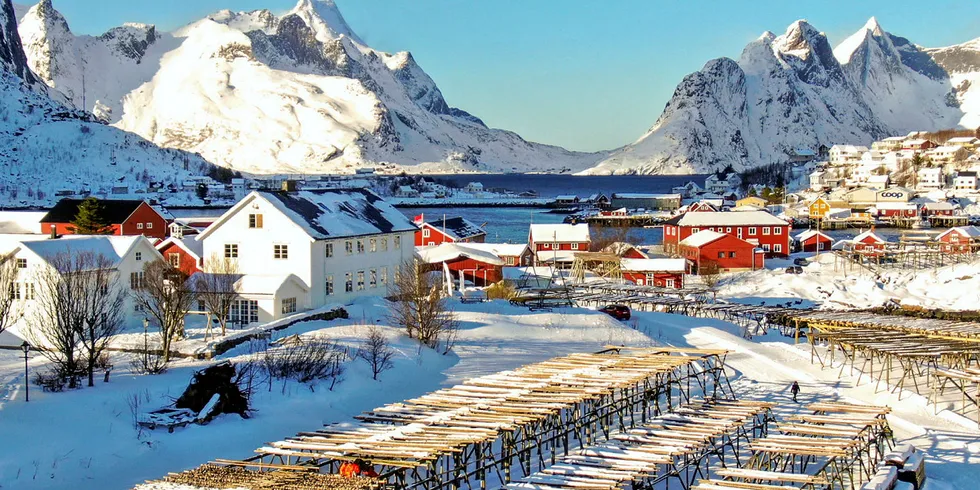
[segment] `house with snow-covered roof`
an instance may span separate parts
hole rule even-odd
[[[425,246],[438,245],[444,243],[462,243],[481,242],[485,241],[486,233],[480,226],[462,217],[431,217],[427,222],[424,213],[414,217],[413,221],[420,229],[415,233],[414,246]]]
[[[911,138],[913,139],[908,139],[903,142],[902,149],[917,152],[923,152],[937,147],[938,145],[934,142],[930,140],[918,138]]]
[[[681,241],[701,231],[708,230],[732,235],[764,250],[768,256],[787,256],[790,251],[790,227],[789,223],[764,211],[744,211],[742,212],[688,212],[664,222],[664,249],[666,253],[676,253]]]
[[[535,263],[542,262],[550,263],[554,262],[570,264],[573,260],[574,253],[580,251],[584,252],[590,250],[591,242],[591,237],[588,224],[582,223],[578,224],[534,224],[530,225],[528,245],[534,256]]]
[[[932,149],[924,154],[935,163],[953,163],[965,161],[969,155],[969,151],[964,147],[953,145],[944,145]]]
[[[415,252],[421,261],[429,266],[429,270],[437,271],[448,270],[454,279],[462,278],[478,286],[486,286],[496,283],[503,278],[502,267],[506,265],[506,261],[490,249],[473,246],[475,244],[447,242],[437,245],[417,247]]]
[[[688,268],[687,260],[683,258],[622,258],[620,265],[623,279],[638,285],[644,285],[679,289],[684,287],[684,277]]]
[[[172,236],[154,246],[160,254],[171,266],[183,272],[189,276],[201,271],[204,264],[203,247],[203,242],[196,240],[191,236],[187,238]]]
[[[99,201],[101,217],[109,226],[113,235],[142,235],[155,238],[165,238],[168,232],[167,221],[159,212],[145,201],[138,200],[106,199]],[[74,234],[74,228],[72,223],[77,215],[80,206],[84,201],[83,199],[61,199],[40,221],[41,227],[41,233],[48,234],[55,233],[59,235]]]
[[[710,230],[702,230],[687,237],[679,242],[676,254],[691,262],[691,274],[702,274],[716,269],[720,272],[730,272],[760,269],[764,267],[765,252],[753,244],[729,234]]]
[[[795,249],[802,252],[817,252],[830,250],[833,244],[833,239],[828,235],[818,230],[811,229],[801,232],[793,237],[794,241]]]
[[[968,151],[972,151],[977,149],[980,145],[980,139],[970,136],[966,136],[962,137],[955,137],[948,139],[945,145],[962,147]]]
[[[940,249],[945,252],[950,253],[971,253],[980,250],[980,228],[973,226],[962,226],[949,229],[936,237],[936,241],[940,242]]]
[[[945,187],[945,178],[942,167],[923,167],[917,171],[917,187],[921,189],[941,189]]]
[[[868,151],[868,148],[863,146],[849,145],[833,145],[829,151],[829,159],[831,163],[840,164],[848,164],[858,162],[864,152]]]
[[[973,171],[963,171],[957,173],[954,179],[954,189],[959,190],[976,190],[978,186],[978,179],[977,172]]]
[[[241,290],[241,299],[236,300],[233,320],[247,323],[280,318],[294,312],[335,303],[344,304],[358,297],[385,295],[398,267],[414,257],[414,234],[418,229],[410,219],[376,194],[366,189],[320,189],[297,191],[252,191],[195,238],[203,243],[202,250],[205,266],[210,256],[235,260],[242,275],[256,278],[243,284],[259,284],[261,278],[270,283],[291,283],[281,287],[267,283],[258,291]],[[270,291],[289,291],[295,295],[279,297],[270,311],[260,307],[257,297]],[[304,286],[297,288],[291,274]]]

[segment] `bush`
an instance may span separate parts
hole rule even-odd
[[[285,380],[292,380],[312,385],[319,380],[330,380],[330,391],[340,381],[344,372],[343,362],[346,357],[346,352],[338,348],[336,343],[328,340],[316,339],[310,339],[294,345],[284,346],[267,349],[262,360],[262,365],[269,377],[269,388],[271,392],[273,378],[283,380],[283,391],[285,391]]]
[[[501,299],[509,300],[517,296],[516,288],[513,283],[507,280],[502,280],[485,289],[486,296],[488,300]]]

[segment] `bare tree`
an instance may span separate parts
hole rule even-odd
[[[625,246],[619,244],[638,245],[642,243],[642,239],[631,226],[617,225],[618,226],[595,227],[590,229],[591,243],[591,247],[592,251],[604,251],[609,247],[613,249],[617,249]],[[619,250],[610,250],[614,253]]]
[[[222,337],[226,334],[226,328],[231,305],[237,295],[236,283],[240,276],[237,260],[224,257],[216,253],[208,258],[204,265],[204,271],[194,276],[194,290],[198,298],[203,304],[208,313],[208,329],[210,329],[212,318],[216,318],[219,323]]]
[[[11,324],[13,317],[13,311],[15,307],[15,294],[2,294],[3,290],[12,292],[13,288],[18,286],[15,282],[18,276],[17,261],[13,254],[0,256],[0,334]]]
[[[416,258],[403,263],[398,271],[389,291],[392,301],[389,310],[389,319],[395,324],[405,329],[407,335],[432,348],[437,348],[441,340],[446,340],[444,352],[448,352],[451,348],[459,326],[456,316],[448,304],[447,297],[440,280],[434,278],[435,274],[426,273],[425,264]]]
[[[390,346],[387,336],[377,326],[371,326],[368,331],[368,335],[363,343],[357,353],[357,357],[365,361],[370,367],[374,380],[378,380],[379,374],[393,367],[393,360],[395,352]]]
[[[714,261],[706,261],[701,262],[697,271],[702,283],[705,287],[711,291],[713,295],[716,295],[717,288],[721,281],[721,269],[718,263]]]
[[[77,333],[88,377],[88,386],[94,386],[94,370],[107,347],[111,338],[120,332],[123,326],[123,314],[126,294],[118,281],[118,274],[113,263],[103,255],[85,252],[80,255],[80,262],[87,269],[82,272],[82,279],[79,284],[83,289],[81,296],[83,305],[79,329]]]
[[[159,328],[164,363],[169,362],[171,344],[184,336],[184,320],[194,296],[188,276],[165,261],[157,260],[145,263],[142,277],[132,281],[134,302],[147,314],[151,322]]]

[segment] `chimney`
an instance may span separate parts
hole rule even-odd
[[[297,181],[288,179],[282,182],[281,190],[285,192],[293,192],[297,191]]]

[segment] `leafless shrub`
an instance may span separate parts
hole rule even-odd
[[[285,392],[286,380],[292,380],[308,384],[312,390],[315,383],[324,380],[330,381],[330,391],[340,381],[345,370],[343,363],[344,352],[333,342],[328,340],[310,339],[298,344],[271,348],[265,351],[262,360],[262,366],[269,377],[269,388],[271,392],[273,378],[283,381],[282,391]]]
[[[387,336],[377,326],[372,326],[368,331],[368,335],[357,353],[357,357],[365,361],[369,366],[372,372],[373,379],[378,381],[378,376],[383,372],[392,368],[395,352],[390,346]]]
[[[240,277],[237,260],[224,257],[216,253],[210,256],[205,263],[204,270],[194,276],[194,290],[198,299],[202,302],[208,313],[208,329],[210,329],[212,318],[217,319],[220,326],[222,336],[226,335],[226,329],[231,306],[237,294],[235,283]]]
[[[433,274],[427,272],[425,264],[417,259],[407,261],[401,265],[391,287],[390,294],[392,301],[389,308],[389,318],[392,323],[404,329],[408,336],[433,349],[438,349],[442,341],[443,352],[448,353],[452,348],[459,326],[457,318],[453,310],[449,307],[446,293],[440,280],[435,279]]]

